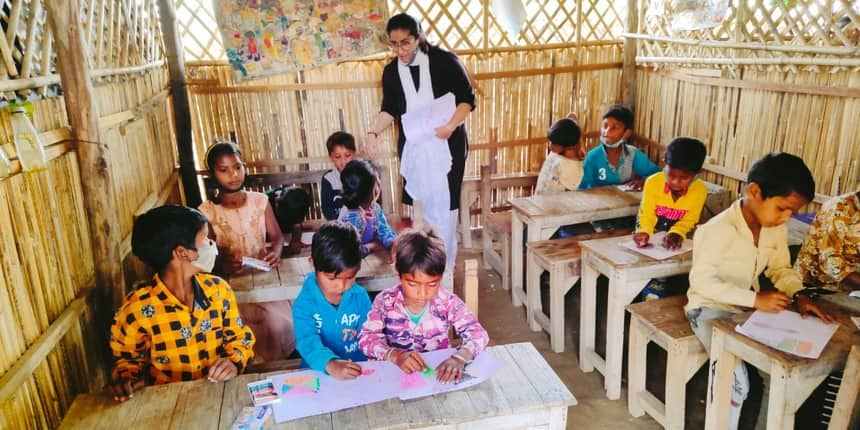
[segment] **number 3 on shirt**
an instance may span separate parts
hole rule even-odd
[[[605,168],[599,168],[598,171],[598,176],[599,180],[606,180],[607,177],[606,170]]]

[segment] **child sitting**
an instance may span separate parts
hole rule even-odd
[[[243,271],[242,258],[246,256],[260,258],[272,267],[279,266],[284,239],[266,194],[244,190],[246,173],[239,149],[235,144],[228,142],[219,142],[210,147],[205,157],[210,176],[215,180],[217,187],[214,199],[201,204],[199,209],[209,220],[212,233],[220,251],[220,263],[215,270],[223,275]],[[240,314],[256,335],[258,340],[254,350],[258,359],[269,361],[287,358],[296,349],[292,323],[291,301],[287,300],[261,303],[243,303],[239,305]],[[267,236],[272,245],[266,245]]]
[[[580,144],[581,129],[576,121],[576,116],[571,113],[566,117],[555,122],[549,129],[547,133],[550,151],[543,164],[538,177],[534,194],[551,194],[568,191],[576,190],[582,177],[582,170]]]
[[[354,158],[356,151],[355,139],[351,134],[339,131],[330,135],[326,142],[326,146],[329,157],[334,167],[325,174],[321,181],[321,206],[324,217],[328,220],[334,220],[338,218],[339,212],[343,204],[342,197],[342,185],[340,175],[345,166]]]
[[[801,280],[791,268],[785,223],[791,215],[813,199],[815,186],[812,174],[800,158],[786,153],[772,153],[753,164],[749,172],[747,184],[742,198],[698,228],[693,247],[693,262],[689,277],[688,303],[685,307],[686,315],[695,334],[710,352],[713,321],[752,308],[767,312],[778,312],[788,307],[794,294],[802,288]],[[742,362],[735,369],[730,422],[733,428],[737,428],[741,405],[746,397],[749,385],[746,369]],[[802,314],[813,313],[826,322],[833,321],[806,297],[796,296],[798,311]],[[762,271],[776,286],[776,291],[761,291],[757,280]]]
[[[285,245],[282,255],[294,255],[301,252],[302,245],[301,241],[302,229],[302,223],[308,211],[312,204],[312,199],[308,193],[303,189],[293,185],[285,185],[266,192],[280,231],[290,233],[290,241],[288,245]]]
[[[603,115],[601,138],[601,144],[588,152],[583,163],[583,176],[578,189],[588,189],[601,186],[630,183],[634,190],[640,191],[645,178],[660,171],[660,168],[650,161],[646,154],[634,146],[627,143],[633,133],[632,129],[634,117],[632,111],[624,105],[612,105]]]
[[[353,225],[358,231],[361,244],[361,252],[363,257],[381,247],[389,251],[397,235],[390,226],[383,212],[382,208],[377,202],[380,196],[379,178],[376,169],[369,161],[361,159],[349,161],[341,173],[341,179],[343,186],[343,197],[344,207],[340,210],[339,220]]]
[[[640,248],[648,245],[650,236],[656,231],[668,231],[662,242],[663,247],[670,249],[679,249],[685,237],[695,226],[698,221],[707,196],[707,188],[703,181],[696,178],[703,164],[706,154],[706,147],[699,139],[686,137],[677,137],[668,146],[664,158],[666,165],[663,171],[650,176],[645,182],[643,196],[638,215],[634,241]]]
[[[111,329],[110,346],[115,362],[110,390],[116,400],[124,401],[145,385],[191,380],[205,377],[214,382],[224,381],[236,376],[253,357],[254,334],[241,321],[233,292],[225,281],[210,274],[217,254],[217,247],[208,237],[207,220],[199,211],[182,206],[162,206],[148,211],[135,221],[132,234],[132,252],[157,273],[151,282],[131,292],[115,315]]]
[[[391,361],[406,373],[421,371],[426,367],[419,353],[449,348],[448,330],[453,326],[462,343],[459,349],[436,368],[437,379],[444,383],[461,380],[465,365],[487,346],[489,339],[488,334],[461,299],[448,290],[440,288],[446,260],[444,243],[435,234],[416,231],[410,231],[400,236],[395,243],[396,259],[395,267],[400,277],[400,284],[381,292],[376,298],[361,331],[358,347],[370,358]]]
[[[303,365],[328,374],[338,379],[353,379],[361,374],[361,367],[353,361],[363,361],[367,358],[358,348],[358,334],[371,306],[368,294],[364,288],[354,282],[361,265],[360,245],[355,229],[350,225],[336,221],[325,223],[314,236],[311,249],[311,261],[314,272],[308,275],[294,304],[293,311],[298,350],[303,360]]]
[[[860,289],[860,191],[831,198],[822,205],[813,222],[800,249],[795,266],[804,283],[834,291],[848,291]]]

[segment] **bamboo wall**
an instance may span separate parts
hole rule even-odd
[[[50,161],[46,171],[23,173],[15,160],[15,174],[0,180],[0,340],[0,429],[55,429],[77,393],[104,387],[110,364],[104,360],[106,321],[95,321],[91,292],[94,286],[94,267],[92,241],[76,149],[92,142],[74,142],[55,66],[56,55],[47,16],[51,3],[44,5],[38,0],[4,2],[0,18],[6,31],[0,35],[0,88],[6,100],[35,99],[34,123],[46,147]],[[80,22],[88,42],[96,105],[93,110],[99,113],[99,137],[108,147],[108,167],[117,203],[115,207],[124,247],[122,252],[128,281],[141,277],[139,264],[128,256],[131,227],[134,214],[165,201],[180,201],[175,171],[176,157],[167,90],[168,83],[156,8],[153,0],[108,2],[85,0],[81,7]],[[8,156],[16,160],[8,111],[0,105],[0,141]]]
[[[785,151],[801,156],[814,172],[819,203],[827,197],[860,190],[860,123],[856,120],[860,111],[860,53],[857,49],[860,32],[860,17],[853,1],[776,2],[735,0],[730,2],[729,18],[717,28],[690,32],[671,32],[668,13],[654,14],[645,7],[639,11],[639,33],[624,35],[636,41],[636,119],[639,132],[665,144],[678,135],[692,135],[704,140],[709,150],[709,178],[736,192],[740,190],[747,170],[754,161],[770,151]]]
[[[598,128],[600,112],[620,99],[621,45],[619,38],[626,10],[611,1],[564,2],[526,1],[527,23],[516,40],[503,31],[484,2],[432,1],[389,1],[390,13],[407,11],[421,22],[430,40],[458,53],[469,72],[477,92],[477,107],[467,120],[470,151],[466,175],[477,177],[480,165],[487,162],[487,148],[499,147],[498,166],[500,174],[537,173],[546,154],[545,133],[551,122],[574,110],[588,130]],[[330,169],[324,142],[327,136],[338,129],[353,133],[360,142],[379,109],[381,98],[380,72],[389,59],[387,52],[372,57],[245,83],[233,82],[211,11],[204,5],[179,1],[176,6],[179,13],[186,53],[195,150],[200,170],[204,169],[203,153],[214,137],[234,137],[254,173],[281,171]],[[399,202],[400,182],[392,127],[381,135],[384,154],[376,160],[385,167],[387,188],[383,200],[391,209],[391,202]],[[496,197],[503,203],[514,190]],[[322,218],[317,210],[310,216]],[[208,38],[202,28],[210,28]]]

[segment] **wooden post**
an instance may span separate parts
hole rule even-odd
[[[636,39],[626,37],[623,46],[623,53],[622,86],[621,90],[622,92],[623,102],[632,108],[635,103],[636,88],[635,87],[635,75]],[[639,13],[637,0],[628,0],[628,13],[626,25],[626,33],[636,33],[638,30],[638,17]]]
[[[107,145],[101,141],[98,124],[99,113],[93,97],[93,90],[90,73],[89,54],[80,22],[81,0],[46,0],[49,24],[54,37],[56,53],[56,67],[59,74],[67,113],[77,149],[76,153],[81,172],[81,180],[92,240],[93,255],[95,262],[96,294],[95,309],[99,324],[107,322],[113,310],[107,298],[112,297],[114,305],[120,303],[125,292],[120,253],[121,234],[115,213],[118,207],[115,203],[110,172],[110,162]]]
[[[202,201],[198,184],[194,160],[194,154],[188,93],[186,88],[184,56],[180,34],[177,30],[175,6],[173,0],[158,0],[160,21],[165,46],[170,82],[170,90],[173,106],[174,123],[179,157],[180,171],[187,206],[197,207]]]

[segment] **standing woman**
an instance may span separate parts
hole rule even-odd
[[[447,267],[452,270],[456,257],[457,248],[455,236],[461,189],[464,174],[468,145],[464,119],[475,108],[475,95],[465,69],[455,54],[429,44],[424,35],[417,20],[408,14],[402,13],[390,18],[386,28],[395,57],[384,69],[382,77],[383,95],[381,110],[366,135],[366,148],[371,156],[377,151],[378,135],[396,120],[398,135],[398,156],[403,159],[404,147],[409,143],[415,144],[404,133],[401,116],[408,112],[413,111],[450,92],[454,95],[456,108],[454,113],[447,123],[435,129],[435,137],[442,140],[439,150],[449,152],[451,160],[451,167],[447,174],[449,197],[448,218],[444,220],[434,220],[429,216],[436,208],[428,207],[428,201],[423,202],[427,220],[442,236],[446,246]],[[406,190],[407,186],[404,178],[404,188],[403,203],[412,204],[412,197]],[[411,173],[400,171],[405,178]],[[447,140],[447,148],[443,147]]]

